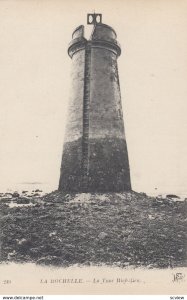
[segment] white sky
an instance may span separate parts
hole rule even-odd
[[[156,193],[169,193],[183,194],[187,193],[187,117],[187,0],[134,0],[100,1],[96,0],[82,1],[63,0],[59,1],[26,0],[22,1],[6,1],[0,0],[0,142],[0,190],[24,182],[42,182],[52,189],[57,188],[59,176],[63,141],[64,129],[70,83],[70,74],[71,60],[67,54],[67,48],[70,41],[72,32],[77,26],[82,24],[86,25],[86,14],[95,11],[103,14],[103,22],[111,26],[116,30],[122,49],[122,54],[118,61],[119,72],[127,141],[130,163],[133,190],[153,193],[157,187]]]

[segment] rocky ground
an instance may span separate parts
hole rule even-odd
[[[69,266],[75,264],[90,265],[97,265],[104,264],[125,267],[129,265],[162,268],[187,266],[187,201],[169,197],[164,199],[150,197],[135,192],[102,194],[64,194],[58,191],[42,196],[40,191],[33,191],[29,198],[25,191],[21,194],[1,195],[0,208],[0,217],[1,262],[34,262],[41,264],[64,266]]]

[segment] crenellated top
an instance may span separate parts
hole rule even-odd
[[[113,28],[105,24],[101,23],[94,25],[94,29],[90,38],[90,40],[85,39],[84,34],[84,27],[85,26],[81,25],[75,29],[72,35],[72,40],[69,45],[68,52],[69,56],[72,58],[74,54],[81,50],[85,49],[85,48],[88,43],[90,44],[92,48],[103,48],[113,52],[114,53],[118,56],[121,54],[121,48],[119,44],[116,39],[117,37],[116,33]]]

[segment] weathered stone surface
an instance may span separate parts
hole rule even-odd
[[[89,160],[88,191],[97,192],[112,191],[116,191],[130,190],[130,179],[129,170],[127,149],[125,140],[121,139],[112,138],[108,139],[107,138],[103,139],[89,139],[90,147]],[[79,140],[68,143],[65,144],[63,155],[63,164],[61,172],[61,179],[60,185],[63,190],[68,192],[70,191],[79,192],[83,189],[82,182],[82,177],[81,160],[82,156],[81,147],[82,140],[80,138]]]
[[[112,192],[118,192],[131,189],[130,176],[126,143],[124,139],[110,138],[104,138],[102,139],[90,139],[90,145],[89,168],[89,191],[96,192],[105,192],[106,190]]]
[[[80,139],[71,142],[65,143],[63,151],[62,162],[61,173],[59,185],[59,188],[64,191],[68,191],[77,192],[81,190],[82,176],[81,164],[82,160],[82,138],[78,138]]]
[[[75,54],[72,59],[71,78],[71,87],[69,101],[69,105],[67,117],[66,129],[65,134],[65,138],[64,142],[66,143],[68,142],[75,141],[82,137],[83,129],[83,120],[82,122],[83,114],[83,110],[84,76],[84,70],[85,54],[85,50],[83,49]]]

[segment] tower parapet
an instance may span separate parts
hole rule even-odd
[[[69,45],[68,52],[69,56],[72,58],[73,55],[78,51],[83,50],[88,42],[91,43],[92,47],[109,48],[107,49],[113,52],[118,56],[121,54],[121,48],[119,44],[116,39],[117,37],[116,33],[113,28],[105,24],[100,24],[96,25],[92,34],[91,39],[87,41],[84,36],[84,26],[82,25],[76,28],[72,35],[72,40]]]

